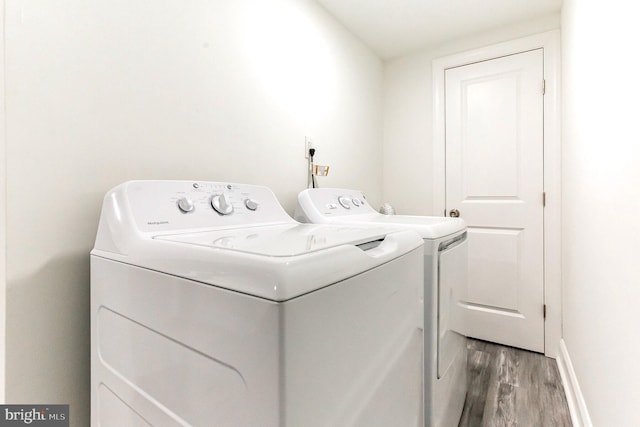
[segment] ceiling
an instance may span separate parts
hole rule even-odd
[[[387,59],[416,51],[423,47],[503,26],[511,25],[552,14],[560,10],[563,0],[315,0],[358,37],[383,59]]]

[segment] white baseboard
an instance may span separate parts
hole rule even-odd
[[[561,338],[559,347],[560,351],[557,360],[558,367],[564,388],[571,416],[573,427],[593,427],[576,375],[565,343]]]

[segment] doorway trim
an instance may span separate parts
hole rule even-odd
[[[445,69],[465,65],[536,49],[542,48],[545,86],[544,107],[544,132],[543,136],[544,150],[544,190],[546,197],[546,204],[543,215],[544,225],[543,237],[544,241],[544,303],[546,307],[546,318],[544,324],[545,356],[556,358],[559,353],[559,346],[562,334],[561,243],[561,129],[560,124],[561,100],[561,81],[560,30],[554,30],[437,59],[432,62],[433,96],[433,121],[434,185],[433,206],[436,213],[445,212]]]
[[[6,147],[6,124],[5,101],[5,0],[0,0],[0,403],[5,403],[6,399],[5,380],[6,365],[5,361],[6,351],[6,259],[7,254],[6,233],[6,192],[7,188]]]

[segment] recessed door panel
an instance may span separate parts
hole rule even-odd
[[[468,261],[469,269],[469,275],[474,278],[473,286],[469,287],[467,294],[468,298],[467,302],[472,302],[476,304],[517,311],[518,307],[518,288],[519,274],[522,237],[522,230],[473,228],[469,230],[471,256]]]
[[[518,141],[517,113],[518,73],[511,72],[464,81],[462,89],[462,100],[464,131],[461,140],[463,154],[461,159],[464,163],[461,168],[464,173],[462,184],[465,198],[500,197],[518,197],[518,145],[512,142]],[[492,109],[485,108],[487,98],[492,100]]]

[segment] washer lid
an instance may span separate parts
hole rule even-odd
[[[285,224],[281,225],[244,228],[155,236],[154,239],[205,247],[229,250],[250,254],[271,257],[286,257],[297,256],[347,244],[352,245],[366,244],[372,241],[381,240],[390,232],[389,228],[380,227],[376,228],[362,226],[297,224]]]
[[[194,281],[274,301],[281,302],[318,290],[385,265],[416,250],[422,252],[423,241],[415,231],[391,231],[373,227],[286,224],[178,234],[166,234],[137,240],[127,255],[96,249],[91,252],[92,256],[103,258]],[[416,268],[420,270],[421,256],[416,258]]]

